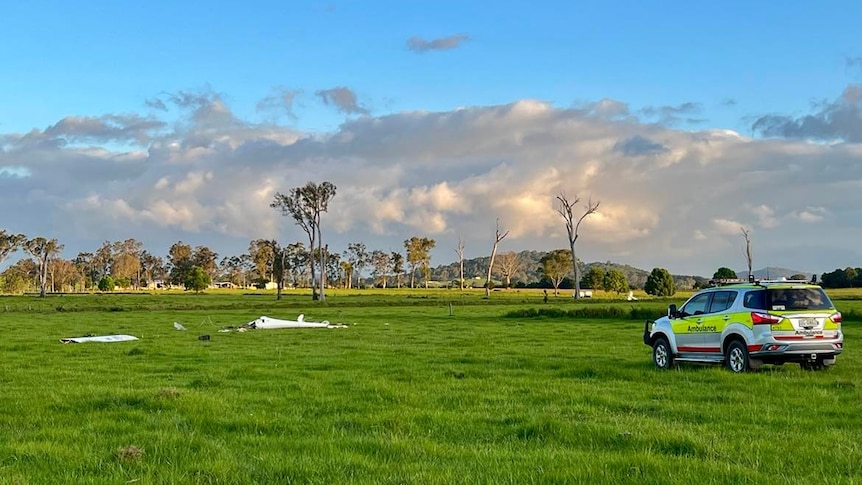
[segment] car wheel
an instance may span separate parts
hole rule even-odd
[[[667,369],[671,367],[673,363],[673,356],[666,338],[660,337],[653,342],[653,360],[656,366],[660,369]]]
[[[726,365],[732,372],[737,373],[744,372],[749,369],[749,354],[747,348],[743,342],[736,340],[730,343],[727,349],[725,360]]]

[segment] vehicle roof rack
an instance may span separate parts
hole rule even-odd
[[[714,287],[738,284],[751,284],[761,286],[772,284],[817,284],[813,277],[811,281],[804,279],[789,279],[785,278],[775,279],[756,279],[752,277],[748,279],[734,278],[729,278],[713,279],[709,280],[709,285]]]

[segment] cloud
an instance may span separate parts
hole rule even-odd
[[[151,118],[144,118],[134,114],[128,115],[105,115],[98,117],[85,117],[71,116],[64,118],[43,131],[44,136],[50,138],[60,138],[75,142],[120,142],[145,144],[152,140],[157,132],[165,127],[165,123]]]
[[[302,92],[299,90],[289,90],[283,87],[277,87],[272,90],[271,94],[261,99],[256,106],[258,112],[270,112],[279,115],[284,115],[293,120],[297,119],[293,109],[295,99]]]
[[[688,123],[695,124],[703,122],[704,120],[684,115],[699,114],[702,110],[702,104],[693,102],[686,102],[678,105],[652,106],[647,106],[638,111],[647,119],[656,119],[658,123],[665,125],[673,125],[683,121]]]
[[[849,85],[836,100],[822,106],[814,113],[798,117],[773,114],[761,116],[752,123],[752,130],[764,137],[773,137],[822,141],[841,141],[855,143],[862,143],[862,84],[858,85]]]
[[[420,53],[424,53],[430,51],[438,51],[454,49],[458,47],[471,38],[465,34],[456,34],[454,35],[427,40],[417,36],[413,36],[406,41],[407,49]]]
[[[666,147],[659,143],[654,142],[640,135],[635,136],[621,141],[614,145],[614,150],[619,152],[629,157],[657,155],[665,153],[669,151]]]
[[[320,91],[319,89],[316,93],[326,105],[333,105],[340,111],[346,114],[369,114],[368,110],[358,104],[356,94],[350,89],[346,87],[337,87]]]
[[[0,134],[0,188],[4,194],[4,225],[11,231],[58,237],[70,252],[95,249],[102,241],[136,237],[158,255],[178,240],[207,245],[223,255],[243,253],[249,240],[262,237],[296,241],[304,236],[292,223],[268,207],[275,193],[313,181],[331,180],[339,189],[324,219],[324,238],[335,252],[356,240],[386,251],[403,250],[403,241],[413,235],[433,237],[437,242],[433,264],[449,262],[459,234],[466,241],[469,257],[486,255],[497,217],[510,233],[500,250],[566,248],[565,226],[553,207],[559,192],[601,202],[599,213],[584,221],[578,242],[579,256],[586,261],[615,260],[644,268],[665,267],[676,273],[712,274],[718,266],[742,266],[740,227],[751,227],[756,255],[769,255],[769,265],[815,270],[848,266],[847,258],[862,258],[857,242],[862,236],[862,211],[847,202],[862,189],[862,146],[852,143],[825,145],[782,139],[751,139],[723,130],[684,131],[630,117],[624,102],[604,100],[564,109],[536,99],[442,111],[413,111],[350,118],[330,133],[311,134],[271,124],[258,124],[239,118],[219,94],[190,92],[160,95],[169,111],[160,112],[159,127],[146,146],[120,149],[114,139],[135,139],[147,117],[67,117],[43,131]],[[63,141],[89,133],[92,147]],[[789,222],[805,226],[788,238]]]

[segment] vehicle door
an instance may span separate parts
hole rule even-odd
[[[691,352],[704,352],[704,341],[702,333],[702,325],[707,315],[713,292],[706,292],[696,295],[686,302],[679,312],[679,318],[672,320],[672,324],[677,344],[677,349],[680,353]]]
[[[708,311],[702,320],[701,325],[703,344],[710,352],[721,352],[721,337],[724,330],[729,324],[733,323],[733,319],[732,308],[737,296],[737,291],[729,290],[713,292],[713,297],[710,303]]]

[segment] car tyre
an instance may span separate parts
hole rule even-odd
[[[657,368],[664,370],[672,367],[673,363],[673,356],[668,341],[663,337],[658,337],[653,344],[653,360]]]
[[[734,340],[728,345],[725,358],[725,364],[729,370],[735,373],[741,373],[750,369],[750,363],[749,354],[746,345],[742,342],[738,340]]]

